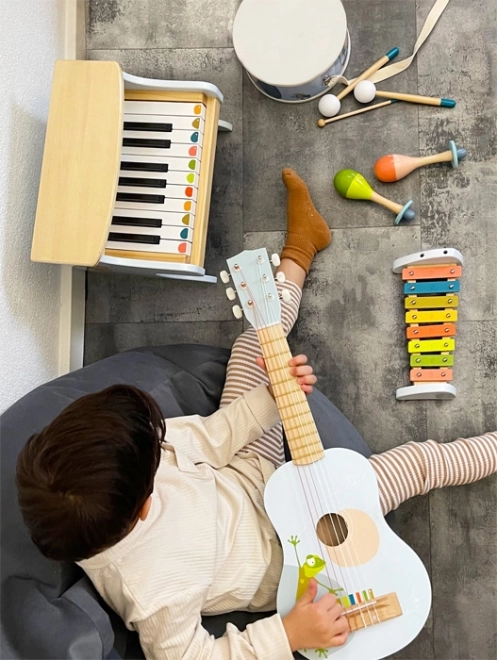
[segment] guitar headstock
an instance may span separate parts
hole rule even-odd
[[[228,267],[242,308],[248,321],[257,330],[281,322],[281,308],[279,294],[277,290],[271,265],[279,266],[279,255],[273,255],[270,261],[266,248],[255,250],[247,250],[227,260]],[[236,296],[235,292],[232,288],[228,288],[226,293],[230,300],[234,300]],[[241,318],[241,309],[236,304],[232,309],[237,318]],[[224,270],[220,277],[224,283],[228,283],[230,277]],[[278,281],[284,281],[283,273],[278,273]]]

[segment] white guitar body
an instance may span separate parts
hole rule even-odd
[[[246,318],[256,330],[274,395],[281,417],[292,459],[273,474],[265,489],[265,507],[280,539],[284,552],[284,564],[277,596],[277,609],[282,616],[286,615],[305,591],[312,577],[319,585],[318,598],[332,591],[342,604],[351,632],[345,644],[337,648],[300,650],[310,660],[332,657],[338,660],[380,660],[403,648],[417,636],[427,619],[431,603],[431,589],[428,575],[420,559],[386,524],[380,508],[376,475],[369,461],[358,453],[344,449],[324,449],[306,397],[288,366],[291,354],[281,322],[280,294],[272,275],[271,264],[266,249],[241,252],[227,262]],[[239,319],[243,311],[236,305],[232,310]],[[226,293],[231,301],[237,296],[231,288]],[[229,274],[223,271],[221,278],[223,282],[229,281]]]
[[[306,466],[297,466],[292,461],[280,467],[269,480],[265,490],[265,508],[279,536],[284,552],[284,566],[277,598],[277,610],[283,617],[295,605],[299,576],[296,549],[302,562],[310,555],[317,555],[326,561],[326,565],[315,577],[317,581],[335,588],[346,587],[336,595],[372,591],[376,598],[388,593],[396,593],[402,615],[373,625],[368,625],[352,633],[344,646],[319,651],[312,649],[300,652],[309,659],[332,657],[341,660],[375,660],[386,657],[410,643],[422,629],[429,613],[431,602],[431,588],[427,571],[419,558],[390,528],[385,521],[380,508],[376,476],[368,460],[356,452],[344,449],[328,449],[321,460]],[[329,513],[339,513],[346,522],[348,534],[344,542],[334,548],[327,546],[318,539],[316,531],[317,520]],[[296,537],[300,540],[296,548],[288,540]],[[371,622],[369,612],[362,611],[367,624]],[[328,592],[320,585],[317,598]],[[368,608],[375,619],[375,605]]]

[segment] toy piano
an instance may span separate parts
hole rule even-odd
[[[400,400],[421,399],[452,399],[456,394],[456,388],[452,385],[457,314],[457,308],[459,303],[460,279],[462,274],[463,256],[458,250],[451,248],[442,248],[409,255],[396,260],[393,265],[393,272],[401,274],[404,282],[406,334],[410,359],[410,375],[411,385],[397,389],[396,398]]]
[[[204,264],[215,153],[218,130],[231,130],[231,125],[218,119],[223,96],[213,84],[199,82],[165,81],[142,78],[123,73],[116,62],[82,61],[57,61],[55,67],[31,255],[32,261],[38,261],[129,272],[155,276],[216,282],[216,278],[205,273]]]

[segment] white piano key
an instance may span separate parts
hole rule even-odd
[[[161,156],[156,156],[128,155],[122,155],[121,160],[130,163],[136,163],[167,164],[167,172],[175,171],[194,172],[198,174],[200,170],[200,161],[198,158],[180,157],[170,157],[168,153]],[[151,174],[162,174],[159,172],[151,172]]]
[[[156,211],[184,213],[189,212],[195,215],[196,205],[194,201],[177,198],[165,197],[163,204],[147,203],[142,201],[138,202],[118,201],[116,199],[114,215],[117,215],[119,209],[131,209],[147,211]]]
[[[194,201],[196,201],[197,195],[197,189],[189,184],[185,185],[181,185],[167,184],[166,188],[154,189],[140,187],[126,186],[122,186],[118,185],[117,189],[117,193],[131,194],[148,196],[155,195],[165,196],[167,198],[184,199]],[[148,202],[144,198],[144,203],[156,204],[158,208],[163,203]]]
[[[106,246],[107,249],[143,252],[153,252],[181,254],[187,256],[191,255],[191,250],[192,244],[188,242],[163,239],[159,244],[145,244],[128,242],[112,241],[107,241]]]
[[[195,217],[193,213],[188,211],[176,212],[168,212],[152,210],[131,209],[123,208],[114,208],[113,218],[124,218],[130,223],[135,219],[139,220],[156,222],[158,226],[166,225],[170,226],[174,226],[182,228],[187,227],[194,228]],[[136,225],[132,224],[126,225],[131,227],[140,226],[138,223]]]
[[[120,178],[133,179],[162,180],[166,181],[166,185],[179,185],[192,186],[198,189],[199,176],[193,172],[172,171],[163,173],[159,172],[144,172],[129,170],[122,170],[118,173]],[[154,190],[157,188],[150,188],[144,185],[144,190]]]
[[[172,157],[189,158],[196,158],[201,160],[202,148],[196,145],[177,143],[171,143],[169,148],[135,147],[123,146],[121,152],[122,156],[129,155],[158,156],[165,159]]]
[[[124,113],[124,122],[155,123],[170,123],[173,130],[181,129],[184,130],[197,130],[203,134],[205,127],[205,120],[200,117],[196,117],[172,115],[161,115]]]
[[[149,115],[148,114],[165,116],[172,115],[181,116],[200,117],[205,120],[206,108],[202,103],[190,102],[150,101],[140,101],[124,100],[124,113]]]
[[[193,238],[193,229],[189,227],[171,226],[165,225],[159,228],[145,227],[122,225],[117,225],[111,224],[110,233],[139,235],[150,236],[158,236],[162,239],[171,239],[180,241],[182,240],[192,242]]]
[[[167,132],[142,131],[130,130],[123,130],[123,139],[134,139],[152,141],[156,140],[161,142],[165,140],[171,142],[171,144],[186,144],[195,145],[201,147],[203,135],[199,131],[191,130],[178,130]]]

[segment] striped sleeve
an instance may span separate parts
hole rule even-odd
[[[139,634],[141,645],[147,660],[293,660],[293,655],[280,616],[277,614],[248,625],[246,630],[241,632],[232,624],[228,624],[225,634],[217,640],[202,627],[200,617],[191,616],[192,604],[181,601],[174,606],[162,609],[146,619],[133,623]]]

